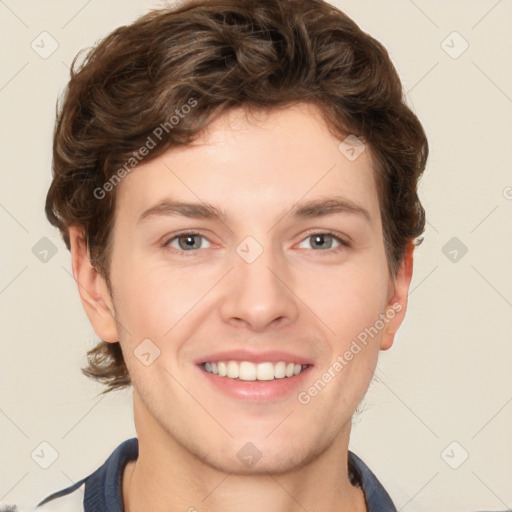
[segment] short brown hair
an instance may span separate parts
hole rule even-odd
[[[375,169],[389,272],[396,274],[409,243],[420,243],[425,224],[425,213],[417,194],[417,184],[427,162],[428,143],[420,122],[405,102],[401,82],[385,48],[337,8],[321,0],[190,0],[177,7],[152,11],[127,26],[119,27],[90,50],[81,64],[73,61],[70,80],[57,116],[53,148],[53,179],[46,199],[46,216],[59,229],[69,250],[70,246],[68,227],[76,224],[84,229],[92,263],[108,283],[116,183],[139,161],[141,151],[146,162],[170,148],[188,144],[208,126],[212,119],[234,107],[242,106],[251,111],[279,109],[300,102],[309,102],[319,107],[332,133],[339,138],[352,133],[369,145]],[[82,372],[108,385],[105,392],[131,384],[119,343],[102,342],[88,352],[88,365]]]

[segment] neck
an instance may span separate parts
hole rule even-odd
[[[122,481],[122,493],[125,512],[141,512],[148,510],[155,512],[199,512],[205,510],[212,512],[262,512],[296,512],[311,511],[366,512],[364,496],[361,489],[350,484],[347,465],[350,424],[323,453],[300,467],[291,471],[278,473],[240,474],[222,471],[210,464],[207,457],[199,457],[189,451],[166,432],[156,425],[139,418],[136,422],[139,442],[139,455],[136,461],[130,462],[125,468]]]

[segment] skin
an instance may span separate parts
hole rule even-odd
[[[155,159],[141,164],[118,185],[110,275],[113,293],[111,297],[104,280],[90,265],[81,228],[70,228],[73,269],[84,307],[97,336],[108,342],[120,342],[133,384],[134,417],[139,443],[139,459],[127,465],[123,477],[124,510],[135,512],[146,510],[171,512],[184,510],[293,512],[298,511],[366,511],[362,490],[349,483],[346,464],[351,418],[369,386],[380,350],[389,349],[405,314],[412,271],[412,244],[396,276],[390,276],[386,259],[377,192],[369,147],[353,162],[338,150],[339,140],[330,133],[316,107],[304,103],[248,118],[240,108],[218,117],[193,145],[172,149]],[[200,356],[219,350],[249,347],[255,350],[283,350],[310,358],[314,364],[299,392],[312,386],[357,337],[395,303],[402,307],[384,327],[306,406],[298,402],[296,392],[276,401],[252,402],[228,396],[209,385],[194,363]],[[188,218],[175,215],[156,215],[137,222],[143,212],[169,197],[183,201],[212,204],[226,211],[226,220]],[[313,218],[294,218],[290,212],[295,203],[335,195],[345,197],[366,210],[370,217],[344,212]],[[249,235],[263,247],[263,253],[250,265],[236,253],[236,247]],[[160,356],[147,367],[133,353],[142,340],[149,338],[160,350]],[[263,454],[254,467],[244,467],[236,453],[249,441]],[[199,232],[194,249],[185,253],[187,237],[175,238],[182,231]],[[312,234],[334,231],[351,245],[346,247],[328,236],[316,243]]]

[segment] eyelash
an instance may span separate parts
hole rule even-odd
[[[340,245],[334,249],[318,250],[310,249],[316,252],[330,254],[349,248],[350,244],[335,233],[330,231],[319,231],[310,233],[300,241],[302,242],[307,239],[319,235],[325,235],[333,237]],[[192,256],[200,250],[185,251],[170,247],[169,244],[175,240],[185,236],[201,237],[207,239],[205,236],[200,233],[194,232],[183,232],[173,236],[164,243],[163,247],[178,255],[187,257]]]

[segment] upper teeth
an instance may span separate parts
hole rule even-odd
[[[205,362],[202,366],[206,371],[223,377],[248,381],[261,380],[268,381],[277,378],[291,377],[300,373],[308,366],[306,365],[287,363],[283,361],[275,363],[269,362],[265,362],[256,364],[246,361],[221,361],[217,362]]]

